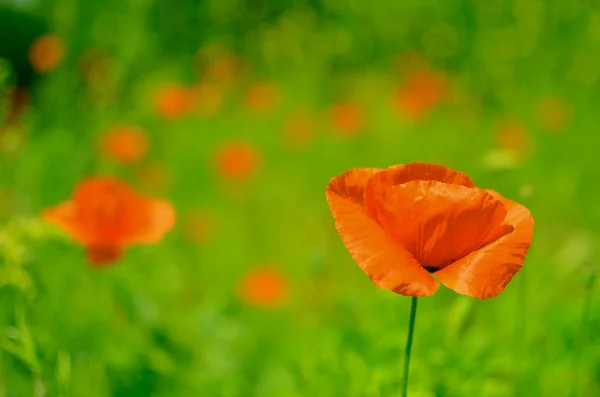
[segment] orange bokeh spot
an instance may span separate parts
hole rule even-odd
[[[191,243],[198,245],[204,244],[214,232],[214,220],[205,210],[195,210],[188,213],[185,217],[182,226],[184,235]]]
[[[537,121],[541,128],[549,132],[555,133],[563,131],[571,120],[571,110],[565,102],[558,98],[554,98],[553,97],[541,99],[536,106],[536,115]]]
[[[224,178],[238,180],[246,180],[251,178],[256,174],[260,160],[259,152],[251,145],[243,143],[237,143],[235,144],[230,144],[221,148],[217,155],[217,168],[220,175]]]
[[[49,72],[55,69],[63,59],[65,50],[63,42],[58,36],[51,34],[47,34],[36,39],[31,45],[29,49],[29,60],[34,70],[41,73]]]
[[[228,50],[217,45],[210,45],[200,49],[195,56],[195,61],[198,69],[200,70],[202,79],[225,84],[233,84],[239,79],[244,69],[244,64],[243,60],[240,56],[233,53]]]
[[[183,117],[190,113],[194,105],[194,94],[193,90],[183,86],[173,84],[162,88],[158,93],[156,100],[156,109],[159,115],[165,118],[172,119]]]
[[[281,305],[285,300],[287,296],[287,283],[283,275],[274,269],[269,267],[254,269],[246,274],[242,281],[241,294],[241,298],[248,304],[260,307],[269,307]]]
[[[232,82],[237,79],[241,73],[243,68],[241,59],[237,56],[232,54],[225,54],[216,59],[210,64],[206,70],[207,77],[222,82]]]
[[[280,95],[278,89],[274,84],[267,82],[254,83],[249,87],[246,93],[245,102],[249,110],[256,114],[264,114],[273,110],[277,105]]]
[[[405,83],[396,96],[396,105],[399,111],[408,119],[415,120],[423,118],[430,112],[432,108],[440,102],[446,91],[446,83],[442,75],[429,70],[424,69],[412,73],[407,79]]]
[[[290,147],[306,147],[314,138],[316,127],[316,122],[312,114],[307,111],[297,111],[289,116],[285,121],[283,127],[284,140]]]
[[[148,140],[144,131],[134,126],[121,126],[113,129],[106,134],[103,138],[101,147],[105,155],[123,163],[133,163],[138,161],[146,154],[148,147]]]
[[[333,106],[330,111],[331,121],[338,137],[354,137],[364,126],[364,113],[362,108],[358,104],[348,101],[346,102],[341,102]]]
[[[502,120],[499,124],[496,132],[499,145],[504,149],[512,151],[519,155],[521,157],[528,157],[533,151],[533,140],[527,128],[523,123],[513,120]]]

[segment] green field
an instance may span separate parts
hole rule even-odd
[[[419,301],[409,383],[409,397],[600,397],[600,294],[597,285],[600,220],[600,115],[600,5],[584,0],[422,0],[364,2],[356,0],[271,1],[245,0],[40,0],[23,2],[0,0],[0,86],[3,108],[9,108],[8,93],[26,68],[28,46],[38,33],[6,10],[14,6],[23,18],[38,18],[65,46],[59,65],[27,86],[30,102],[18,121],[0,134],[0,397],[42,396],[279,397],[399,397],[410,299],[376,287],[351,258],[338,235],[324,193],[330,179],[354,167],[384,167],[418,161],[440,164],[468,173],[479,187],[492,189],[530,208],[536,223],[533,242],[523,268],[499,297],[481,301],[444,289]],[[177,225],[158,244],[131,246],[117,263],[100,269],[89,264],[83,248],[39,215],[43,210],[68,199],[80,180],[99,175],[116,176],[144,194],[169,200],[177,211]],[[395,100],[418,60],[444,77],[445,89],[423,117],[413,120],[400,111]],[[122,164],[98,149],[106,132],[121,124],[136,126],[148,136],[148,152],[135,164]],[[268,266],[282,277],[284,299],[268,307],[253,304],[242,291],[245,277]],[[240,143],[255,149],[256,171],[244,179],[228,178],[217,165],[221,148]],[[164,117],[156,108],[164,86],[192,88],[194,103],[179,117]],[[332,109],[343,103],[355,104],[344,120],[358,117],[356,133],[344,135],[332,119]],[[217,65],[229,56],[242,61],[240,70]],[[290,138],[290,125],[298,125],[299,139]]]

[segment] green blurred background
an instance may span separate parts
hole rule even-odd
[[[410,299],[376,288],[351,259],[335,230],[324,193],[329,179],[353,167],[381,167],[415,161],[439,163],[469,173],[479,187],[494,189],[529,207],[536,221],[535,237],[523,269],[499,297],[481,302],[443,289],[419,303],[409,389],[411,397],[600,396],[600,294],[596,290],[599,200],[600,3],[581,0],[384,0],[367,2],[355,0],[102,0],[0,0],[0,58],[1,122],[10,118],[12,88],[22,85],[30,97],[18,120],[0,132],[0,396],[224,396],[290,397],[303,396],[399,396],[401,368]],[[116,265],[98,270],[87,263],[84,250],[38,216],[43,209],[67,199],[79,181],[93,175],[116,175],[147,195],[169,199],[178,211],[177,227],[158,245],[131,247]],[[148,136],[149,151],[134,164],[122,164],[98,149],[103,136],[116,125],[134,125]],[[422,117],[410,118],[397,99],[420,64],[446,81]],[[33,40],[50,33],[64,46],[58,65],[45,73],[34,73],[27,55]],[[281,294],[268,305],[257,304],[242,292],[249,276],[265,268],[272,269]],[[255,172],[236,179],[219,168],[219,157],[228,145],[246,145],[258,160],[245,165]],[[164,94],[169,87],[181,94]]]

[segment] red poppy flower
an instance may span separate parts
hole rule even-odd
[[[285,300],[287,292],[287,284],[283,276],[278,272],[271,268],[260,268],[249,272],[244,278],[242,283],[241,296],[245,302],[258,307],[266,307],[279,305]]]
[[[496,132],[496,137],[499,144],[503,149],[511,151],[516,154],[519,159],[524,160],[533,154],[534,150],[534,141],[527,127],[521,121],[510,119],[504,119],[499,122]]]
[[[478,189],[467,175],[438,165],[414,163],[394,166],[384,170],[370,168],[350,170],[331,180],[326,190],[327,199],[336,223],[336,227],[352,257],[377,286],[405,296],[430,296],[438,289],[439,282],[461,294],[483,299],[498,295],[521,268],[532,239],[534,221],[528,209],[493,191]]]
[[[122,163],[133,163],[139,161],[146,153],[148,146],[148,140],[145,133],[137,127],[131,126],[124,126],[110,130],[103,138],[102,145],[102,149],[106,155]]]
[[[259,166],[260,158],[258,151],[253,146],[243,143],[232,144],[232,143],[222,147],[217,154],[217,169],[220,175],[227,179],[238,180],[247,180],[252,178],[255,174]]]
[[[405,117],[415,120],[425,117],[430,111],[442,98],[446,89],[446,83],[442,76],[434,72],[427,70],[420,70],[410,75],[407,80],[404,86],[399,92],[396,98],[396,103],[400,111]]]
[[[351,102],[341,102],[332,107],[330,114],[332,123],[336,131],[338,136],[353,137],[363,128],[364,122],[364,114],[362,109],[358,104]]]
[[[259,82],[250,86],[246,92],[245,103],[248,109],[252,112],[260,115],[265,114],[273,110],[277,105],[280,95],[278,89],[274,84],[267,82]]]
[[[41,73],[49,72],[56,68],[62,60],[64,56],[64,46],[62,41],[57,35],[49,34],[37,38],[31,45],[29,49],[29,60],[34,70]]]
[[[74,192],[72,200],[44,211],[43,216],[60,227],[74,239],[86,247],[90,262],[96,266],[105,266],[118,259],[126,246],[134,244],[150,244],[158,242],[173,227],[175,220],[175,213],[171,205],[166,201],[145,198],[120,181],[106,177],[98,177],[83,181]]]
[[[173,119],[185,116],[193,109],[194,103],[194,93],[192,89],[177,85],[165,86],[158,93],[156,101],[156,108],[158,113],[164,118]]]

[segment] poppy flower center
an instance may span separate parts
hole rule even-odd
[[[434,181],[423,181],[417,180],[387,188],[378,201],[378,220],[389,236],[403,247],[430,273],[440,270],[461,259],[499,238],[513,229],[503,223],[507,213],[503,204],[482,190]]]

